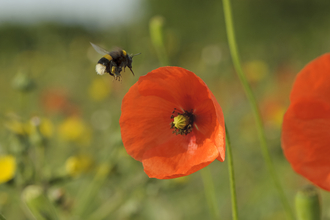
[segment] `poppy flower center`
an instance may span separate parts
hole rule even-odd
[[[171,124],[171,129],[174,129],[173,133],[177,134],[176,135],[180,134],[182,135],[186,135],[191,132],[193,128],[193,124],[195,119],[195,117],[192,110],[189,112],[185,110],[184,109],[183,113],[178,112],[176,107],[172,113],[171,119],[173,119],[173,121]]]

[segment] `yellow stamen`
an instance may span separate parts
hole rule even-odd
[[[175,128],[182,129],[184,129],[187,124],[188,126],[189,122],[189,117],[183,115],[179,115],[175,117],[174,118],[173,123]]]

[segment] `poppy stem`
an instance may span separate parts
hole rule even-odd
[[[263,156],[269,172],[272,177],[275,186],[281,199],[283,205],[287,213],[287,217],[290,219],[294,219],[294,215],[289,203],[286,197],[275,170],[271,158],[267,145],[266,139],[260,112],[259,111],[256,100],[248,83],[240,63],[239,55],[238,52],[235,37],[234,27],[233,22],[231,9],[230,0],[223,0],[223,7],[226,26],[227,37],[233,63],[237,73],[248,99],[253,112],[257,127],[258,136],[261,146]]]
[[[205,194],[209,210],[212,216],[212,219],[220,219],[219,207],[217,203],[216,197],[214,184],[211,172],[209,166],[207,166],[201,170],[201,173],[204,186]]]
[[[0,212],[0,220],[6,220],[6,219]]]
[[[106,163],[100,166],[99,166],[96,172],[94,177],[91,182],[84,185],[80,188],[79,195],[80,195],[75,207],[73,211],[74,215],[82,218],[82,217],[87,215],[88,213],[88,208],[90,205],[90,200],[91,202],[93,197],[94,198],[100,188],[104,183],[110,171],[110,165]]]
[[[298,220],[321,220],[322,213],[321,212],[320,196],[318,191],[316,187],[312,185],[309,185],[299,190],[296,195],[295,200],[295,205],[296,209],[297,217]]]
[[[236,195],[235,180],[234,169],[232,153],[230,142],[229,134],[227,128],[227,126],[225,126],[226,134],[226,150],[227,154],[228,164],[229,175],[231,196],[232,206],[232,219],[234,220],[238,220],[237,202]]]

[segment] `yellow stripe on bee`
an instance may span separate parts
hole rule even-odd
[[[112,57],[108,54],[104,55],[103,57],[110,61],[112,60]]]
[[[126,56],[127,54],[128,53],[124,50],[122,50],[123,55]]]
[[[115,71],[116,67],[114,66],[112,66],[111,73],[115,73]]]

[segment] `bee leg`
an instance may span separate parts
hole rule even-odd
[[[133,75],[134,77],[135,75],[133,71],[132,68],[129,68]]]

